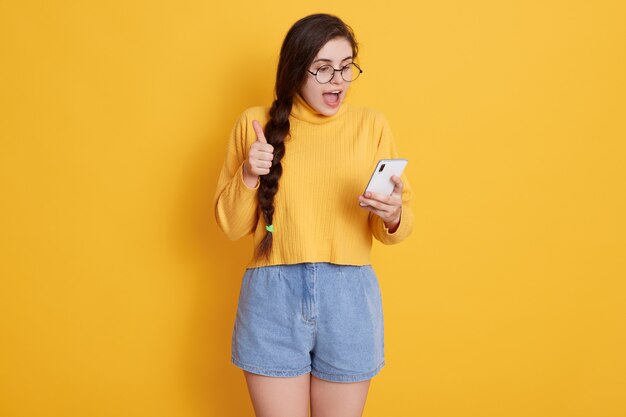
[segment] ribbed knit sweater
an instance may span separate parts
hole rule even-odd
[[[326,116],[318,113],[300,96],[296,94],[290,117],[290,133],[285,142],[285,154],[281,162],[283,171],[274,200],[273,233],[273,245],[269,259],[251,259],[247,267],[314,262],[326,262],[348,265],[369,265],[373,236],[384,244],[395,244],[406,238],[412,230],[413,216],[410,205],[412,193],[405,174],[401,175],[404,186],[401,220],[395,232],[390,234],[381,218],[359,206],[358,196],[362,194],[378,160],[399,157],[389,124],[383,114],[371,109],[354,107],[344,102],[334,116]],[[214,200],[215,215],[219,227],[232,241],[252,233],[254,249],[266,234],[265,223],[257,201],[258,182],[256,188],[249,188],[243,181],[243,165],[251,145],[257,139],[251,122],[256,119],[264,127],[269,117],[269,107],[252,107],[242,113],[233,128],[228,142],[226,158],[220,173]]]

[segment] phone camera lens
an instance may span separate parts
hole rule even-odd
[[[379,172],[382,172],[385,166],[385,164],[381,164],[381,166],[379,170]]]

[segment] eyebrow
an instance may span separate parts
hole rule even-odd
[[[319,61],[330,62],[332,62],[332,60],[323,58],[320,58],[313,61],[313,63],[315,63]],[[340,61],[341,62],[351,59],[353,59],[353,57],[351,56],[349,56]]]

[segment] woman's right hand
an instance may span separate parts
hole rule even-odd
[[[244,163],[243,168],[243,173],[244,181],[248,187],[253,188],[256,186],[258,180],[258,176],[268,174],[272,165],[274,149],[272,145],[268,144],[261,126],[257,120],[253,120],[252,124],[256,134],[257,139],[250,147],[247,158]]]

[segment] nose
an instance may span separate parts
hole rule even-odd
[[[330,81],[331,84],[341,84],[345,81],[341,75],[341,71],[335,71],[333,74],[333,76]]]

